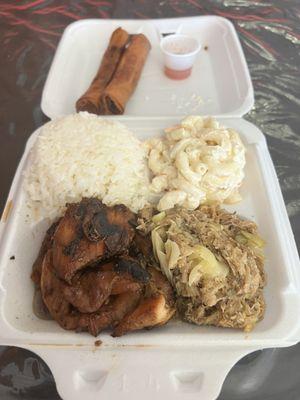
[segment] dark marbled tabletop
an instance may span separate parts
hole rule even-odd
[[[255,91],[255,108],[245,117],[264,131],[279,179],[298,248],[300,247],[300,98],[299,54],[300,34],[300,0],[258,0],[254,1],[240,0],[111,0],[61,1],[57,0],[13,1],[0,1],[0,85],[1,89],[0,104],[0,189],[0,209],[2,209],[27,138],[39,126],[47,121],[40,108],[41,93],[57,44],[64,29],[70,23],[81,18],[154,18],[177,17],[214,14],[229,18],[234,24],[241,40],[250,71]],[[300,344],[286,349],[268,349],[248,355],[232,369],[225,382],[219,399],[274,399],[296,400],[300,398]],[[0,400],[19,399],[59,399],[51,373],[41,359],[27,351],[10,347],[0,347]]]

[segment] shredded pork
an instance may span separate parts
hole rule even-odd
[[[265,306],[263,291],[265,281],[263,248],[264,243],[257,233],[257,227],[254,222],[243,219],[234,213],[230,213],[216,205],[204,205],[193,211],[178,207],[172,209],[153,216],[154,211],[148,207],[141,212],[139,222],[139,229],[144,235],[151,234],[153,246],[153,251],[162,271],[173,286],[177,294],[177,307],[180,317],[186,321],[201,325],[212,325],[224,327],[239,328],[249,331],[263,318]]]

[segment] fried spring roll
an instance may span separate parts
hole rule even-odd
[[[106,86],[112,78],[130,37],[128,33],[120,27],[112,33],[108,47],[105,52],[97,73],[90,86],[87,90],[76,102],[76,111],[87,111],[91,113],[98,114],[100,113],[99,104],[100,106],[100,99]]]
[[[104,91],[101,99],[100,114],[123,114],[126,104],[136,87],[146,60],[146,59],[151,47],[149,40],[142,34],[136,34],[131,36],[130,42],[123,54],[112,79]]]

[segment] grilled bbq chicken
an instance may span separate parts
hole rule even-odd
[[[54,320],[55,320],[65,329],[69,330],[73,330],[78,329],[78,327],[80,316],[79,312],[74,309],[71,305],[65,298],[63,294],[65,283],[56,276],[52,261],[52,250],[48,250],[44,258],[42,266],[41,281],[41,288],[42,296],[43,300],[49,311]]]
[[[126,252],[134,236],[134,215],[129,209],[122,205],[118,205],[113,207],[107,207],[100,201],[94,198],[88,199],[84,198],[80,203],[70,204],[67,209],[65,216],[60,221],[53,238],[53,263],[58,275],[63,279],[70,283],[76,272],[90,265],[117,255]]]
[[[172,289],[168,281],[159,271],[152,267],[147,267],[147,258],[152,256],[151,240],[134,231],[135,215],[123,205],[108,207],[95,198],[85,198],[79,203],[69,204],[65,214],[60,220],[51,226],[47,232],[37,259],[33,266],[32,279],[41,290],[42,298],[52,317],[65,329],[80,331],[87,331],[96,336],[107,327],[113,329],[113,336],[120,336],[129,331],[165,324],[175,313],[175,302]]]
[[[113,284],[107,286],[111,287],[108,295],[106,289],[100,280],[94,282],[94,287],[90,286],[91,292],[84,290],[73,298],[70,293],[66,296],[66,291],[70,288],[67,283],[57,277],[53,265],[52,250],[49,250],[44,258],[41,277],[41,288],[43,300],[52,316],[65,330],[88,331],[95,336],[102,330],[113,325],[118,322],[129,312],[136,306],[142,295],[142,284],[130,278],[129,274],[125,272],[124,280],[120,277],[118,272],[111,270],[102,271],[103,274],[110,272],[116,279],[117,284],[115,288]],[[101,300],[101,304],[97,297],[97,293]],[[100,291],[104,288],[103,295]],[[95,304],[100,305],[97,309]],[[132,290],[125,290],[129,287]],[[89,309],[95,312],[86,311]],[[103,305],[104,301],[108,302]],[[84,289],[88,289],[86,285]],[[80,298],[82,302],[80,305]]]
[[[65,298],[82,313],[90,313],[99,310],[100,308],[111,295],[117,295],[125,292],[129,292],[141,291],[141,285],[142,281],[140,281],[127,272],[121,274],[114,270],[114,263],[110,261],[110,263],[84,271],[75,281],[72,285],[65,285],[63,292]]]
[[[93,336],[97,336],[100,332],[107,328],[112,327],[121,321],[127,314],[132,312],[137,306],[139,302],[142,295],[141,291],[135,291],[133,292],[125,292],[119,295],[115,296],[111,296],[109,302],[105,305],[97,312],[90,315],[87,320],[88,330]]]
[[[121,336],[130,331],[162,325],[168,322],[175,313],[175,301],[173,291],[167,279],[159,271],[150,266],[149,270],[151,277],[146,289],[145,296],[140,302],[137,308],[136,308],[125,316],[115,328],[113,332],[113,336]]]

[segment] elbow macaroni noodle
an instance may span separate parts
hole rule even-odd
[[[188,116],[180,124],[165,130],[165,137],[151,139],[147,142],[148,154],[148,165],[153,176],[150,187],[152,192],[159,196],[158,210],[165,210],[180,205],[190,209],[194,209],[204,202],[219,202],[234,203],[241,199],[238,190],[244,177],[245,155],[245,148],[237,132],[229,128],[222,127],[219,123],[211,118],[203,118],[199,116]]]

